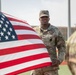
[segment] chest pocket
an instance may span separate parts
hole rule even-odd
[[[42,41],[44,42],[45,46],[51,46],[55,45],[55,37],[53,35],[49,34],[44,34],[46,35],[42,35]]]

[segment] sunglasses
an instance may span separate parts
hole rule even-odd
[[[50,18],[47,16],[43,16],[40,18]]]

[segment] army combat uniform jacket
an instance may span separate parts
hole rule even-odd
[[[45,45],[47,49],[49,54],[52,61],[53,62],[58,59],[60,62],[60,63],[64,60],[65,50],[65,42],[62,35],[58,29],[59,28],[54,27],[56,26],[51,25],[45,30],[41,28],[37,29],[39,28],[34,28],[40,36]],[[58,49],[58,54],[56,50]],[[53,69],[53,67],[50,68]],[[55,68],[58,69],[58,67]]]
[[[76,30],[70,37],[67,42],[66,57],[66,60],[70,62],[72,62],[76,64]]]

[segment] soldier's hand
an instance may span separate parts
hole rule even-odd
[[[61,61],[57,60],[53,62],[52,61],[52,66],[59,66],[60,62]]]

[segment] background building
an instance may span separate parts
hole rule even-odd
[[[65,40],[67,40],[67,29],[69,28],[65,27],[58,27],[58,28],[61,32],[63,35]],[[76,32],[76,27],[71,27],[71,35],[75,30]],[[38,26],[32,26],[34,28]]]

